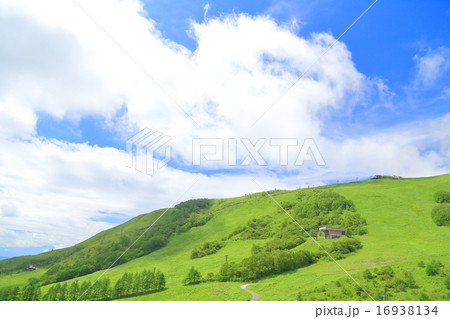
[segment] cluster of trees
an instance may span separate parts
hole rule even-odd
[[[248,221],[247,226],[239,227],[228,236],[228,239],[234,238],[242,240],[255,239],[263,239],[268,238],[272,236],[271,226],[273,219],[269,214],[260,218],[254,218]]]
[[[211,205],[211,201],[207,199],[197,199],[180,203],[166,213],[155,226],[140,239],[115,265],[119,265],[155,251],[165,246],[173,235],[187,231],[192,228],[204,225],[213,216],[207,212]],[[43,284],[48,284],[55,283],[86,275],[91,273],[108,267],[127,249],[134,239],[142,233],[143,229],[134,230],[134,231],[122,234],[117,240],[110,243],[103,242],[99,245],[87,249],[70,259],[71,262],[59,263],[54,264],[43,276],[41,280]]]
[[[303,234],[298,226],[289,221],[284,221],[279,230],[275,234],[271,240],[267,242],[266,246],[269,251],[273,249],[284,250],[295,248],[305,242],[307,240],[303,236]]]
[[[66,283],[62,284],[59,283],[50,287],[46,294],[43,296],[42,300],[57,301],[72,301],[76,300],[81,296],[80,300],[108,300],[148,293],[160,290],[165,288],[165,277],[163,273],[159,271],[155,272],[146,269],[139,273],[124,273],[122,277],[112,286],[109,278],[99,280],[91,287],[92,283],[89,281],[83,281],[80,285],[77,280],[70,284]]]
[[[214,273],[211,272],[207,274],[206,278],[204,278],[200,272],[192,266],[191,268],[185,279],[183,280],[183,284],[186,285],[193,285],[198,284],[204,282],[208,282],[215,281],[215,277]]]
[[[422,261],[421,260],[418,264],[419,267],[424,268],[425,268],[426,274],[429,276],[435,276],[440,274],[443,273],[444,265],[438,260],[433,259],[428,263],[426,264]]]
[[[25,286],[21,287],[16,286],[5,289],[0,290],[0,301],[34,301],[41,300],[42,293],[39,285],[35,283],[30,283]]]
[[[248,221],[247,225],[238,228],[228,236],[228,239],[234,238],[238,240],[261,239],[272,238],[262,246],[254,247],[255,252],[269,251],[273,249],[283,250],[290,249],[298,246],[306,241],[298,227],[291,222],[285,220],[281,225],[277,225],[272,216],[268,215],[259,218],[254,218]]]
[[[400,275],[395,273],[391,266],[385,266],[384,267],[376,268],[372,270],[366,269],[363,274],[364,279],[372,283],[373,288],[369,288],[374,291],[371,293],[376,300],[385,300],[389,297],[391,297],[393,292],[404,292],[410,289],[415,289],[419,288],[411,272],[407,271],[403,271]]]
[[[339,227],[345,227],[347,236],[356,235],[362,235],[367,233],[367,225],[366,220],[361,217],[356,211],[353,201],[347,199],[343,196],[333,191],[321,190],[301,190],[297,196],[298,202],[295,203],[287,202],[282,203],[284,208],[291,211],[298,222],[306,229],[316,229],[322,226]]]
[[[303,250],[296,251],[274,250],[270,252],[261,252],[244,259],[240,263],[230,262],[231,263],[225,262],[216,276],[216,280],[221,281],[243,281],[254,280],[265,277],[270,275],[277,274],[307,266],[315,262],[317,258],[311,252]]]
[[[130,273],[125,273],[113,286],[109,278],[97,280],[93,286],[91,281],[84,281],[80,284],[76,281],[62,284],[58,283],[50,287],[43,295],[37,279],[22,288],[18,287],[10,288],[0,291],[0,300],[9,301],[34,301],[38,300],[51,301],[74,301],[80,298],[80,300],[109,300],[144,294],[164,289],[166,282],[164,274],[159,271],[151,271],[147,269],[134,274]]]
[[[224,244],[226,243],[217,241],[213,241],[211,242],[206,242],[200,247],[193,249],[191,253],[191,259],[199,258],[216,253],[216,252],[226,245]]]
[[[433,220],[437,226],[450,226],[450,192],[446,191],[437,191],[434,195],[435,201],[439,204],[433,208],[431,212],[431,216]]]

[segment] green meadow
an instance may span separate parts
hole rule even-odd
[[[130,300],[250,300],[251,295],[239,286],[249,283],[248,288],[261,296],[259,300],[368,300],[372,297],[378,300],[450,300],[448,283],[450,274],[450,227],[435,225],[429,212],[437,205],[433,198],[435,191],[450,190],[450,174],[426,178],[397,179],[382,179],[323,186],[316,189],[333,191],[352,201],[359,215],[367,221],[367,234],[353,236],[362,242],[362,248],[348,254],[342,259],[337,260],[341,267],[325,255],[312,265],[247,282],[231,281],[207,281],[194,285],[183,285],[183,280],[193,266],[205,277],[210,273],[217,274],[225,261],[238,263],[250,256],[254,245],[263,245],[268,239],[238,239],[228,236],[235,230],[246,225],[249,220],[270,215],[274,221],[290,221],[288,217],[273,200],[280,202],[296,202],[299,190],[285,191],[270,191],[271,197],[263,193],[248,195],[237,198],[213,200],[209,210],[212,216],[205,224],[173,235],[164,247],[111,268],[102,278],[110,278],[112,285],[126,272],[135,273],[145,269],[157,269],[164,273],[167,287],[161,291],[122,299]],[[107,246],[128,230],[142,230],[149,226],[163,210],[139,216],[124,224],[99,234],[73,248],[47,253],[58,256],[60,262],[70,261],[73,255],[83,250],[85,254]],[[27,284],[31,278],[39,279],[51,267],[47,265],[35,271],[13,271],[0,276],[0,289]],[[335,239],[324,239],[320,234],[316,243],[298,228],[298,235],[305,237],[306,242],[291,250],[306,250],[319,254],[321,250],[317,242],[328,250]],[[212,241],[223,241],[226,245],[214,253],[200,258],[190,259],[192,250]],[[0,261],[0,269],[29,262],[38,263],[43,257],[32,256]],[[429,264],[433,259],[443,264],[437,275],[427,276],[426,267],[420,267],[419,263]],[[66,281],[95,281],[105,270],[101,270],[90,274]],[[405,284],[406,273],[414,279],[414,285]],[[378,275],[371,279],[363,273],[368,269]],[[43,295],[53,284],[47,284],[41,287]],[[382,274],[381,269],[392,271],[390,275]],[[361,285],[361,289],[349,275]]]

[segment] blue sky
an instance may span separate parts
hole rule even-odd
[[[0,76],[0,256],[10,257],[70,246],[108,228],[155,209],[170,206],[196,178],[202,181],[177,201],[199,197],[228,197],[261,191],[259,184],[266,189],[288,189],[361,179],[380,173],[410,177],[442,174],[450,172],[450,4],[446,1],[378,1],[319,61],[314,60],[374,2],[350,0],[280,1],[200,1],[170,0],[134,1],[78,1],[95,23],[70,2],[44,8],[48,4],[24,0],[0,2],[0,68],[6,70]],[[171,136],[171,160],[157,174],[150,176],[127,166],[126,141],[145,127]],[[253,141],[266,140],[262,152],[269,164],[263,167],[255,164],[231,166],[225,159],[198,166],[192,164],[194,138],[221,138],[227,148],[230,138],[237,140],[239,164],[247,154],[241,138]],[[312,162],[300,167],[291,164],[304,140],[313,138],[327,165]],[[280,153],[276,147],[270,147],[272,138],[295,138],[299,144],[289,150],[289,166],[279,165]],[[284,94],[300,74],[310,66],[311,70]],[[276,100],[275,105],[255,123],[256,119]]]

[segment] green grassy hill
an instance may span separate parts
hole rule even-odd
[[[109,278],[112,285],[126,272],[133,273],[155,268],[165,273],[166,289],[148,294],[125,298],[129,300],[249,300],[252,295],[238,287],[245,283],[251,283],[247,288],[260,295],[260,300],[370,300],[331,258],[321,255],[319,247],[296,226],[299,236],[307,240],[289,251],[308,250],[315,256],[315,262],[311,265],[250,281],[211,281],[186,286],[182,283],[191,268],[195,267],[205,278],[209,273],[218,274],[227,257],[229,263],[240,264],[242,260],[251,256],[253,245],[265,246],[275,241],[278,231],[284,232],[283,222],[291,220],[266,193],[258,193],[237,198],[210,200],[206,206],[183,209],[172,209],[146,235],[125,255],[124,262],[110,269],[103,278]],[[353,202],[357,212],[366,223],[367,234],[351,236],[361,241],[362,248],[342,256],[338,261],[375,299],[402,300],[449,300],[450,227],[436,226],[429,213],[436,204],[432,195],[439,190],[450,190],[450,174],[427,178],[403,179],[381,179],[326,186],[313,189],[288,191],[273,191],[269,194],[285,207],[296,204],[289,212],[296,216],[301,213],[295,211],[308,204],[299,200],[299,192],[334,192]],[[98,234],[90,239],[75,246],[38,255],[14,258],[0,261],[0,289],[40,281],[43,295],[54,284],[55,276],[48,276],[48,270],[54,267],[55,272],[82,264],[83,257],[102,269],[119,255],[123,247],[131,242],[164,211],[158,211],[139,216],[124,224]],[[268,218],[272,231],[268,236],[249,236],[243,228],[254,218],[258,220]],[[192,251],[207,242],[219,241],[225,245],[216,252],[201,258],[191,259]],[[422,262],[427,266],[433,259],[441,263],[438,274],[431,276],[426,274],[427,269],[418,265]],[[100,270],[62,282],[95,280],[104,271]],[[318,242],[330,251],[333,244],[344,239],[325,239],[319,235]],[[158,246],[147,245],[155,238],[156,234],[165,241]],[[40,270],[23,271],[27,264],[40,264]]]

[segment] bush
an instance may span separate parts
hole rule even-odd
[[[421,268],[425,268],[426,266],[424,262],[425,261],[419,261],[417,265],[417,266]]]
[[[343,238],[338,241],[333,242],[330,249],[330,252],[336,253],[338,255],[343,254],[347,254],[351,252],[355,252],[358,249],[362,248],[362,245],[359,239]]]
[[[374,278],[374,276],[370,270],[371,269],[366,269],[363,273],[363,278],[367,280],[370,280]]]
[[[416,288],[418,287],[415,281],[411,272],[407,271],[406,270],[404,274],[405,278],[405,281],[406,287],[411,288]]]
[[[213,241],[211,242],[206,242],[200,247],[199,248],[195,248],[191,253],[191,259],[199,258],[216,253],[218,250],[225,246],[225,243],[217,241]]]
[[[394,273],[393,269],[389,266],[385,266],[380,268],[375,268],[374,273],[383,280],[388,280],[393,278],[394,277]]]
[[[429,276],[434,276],[439,274],[441,268],[443,268],[443,264],[439,261],[437,261],[433,259],[430,263],[427,264],[426,269],[426,274]]]
[[[450,203],[450,192],[441,190],[442,191],[437,191],[434,195],[434,200],[438,203]]]
[[[431,216],[433,220],[436,224],[438,226],[450,226],[450,205],[448,204],[441,204],[435,207],[434,207],[431,213]]]
[[[248,239],[263,239],[271,237],[272,234],[270,224],[272,220],[271,216],[268,215],[261,218],[256,218],[249,220],[246,226],[237,229],[228,237],[230,238],[235,236],[239,239],[247,240]]]

